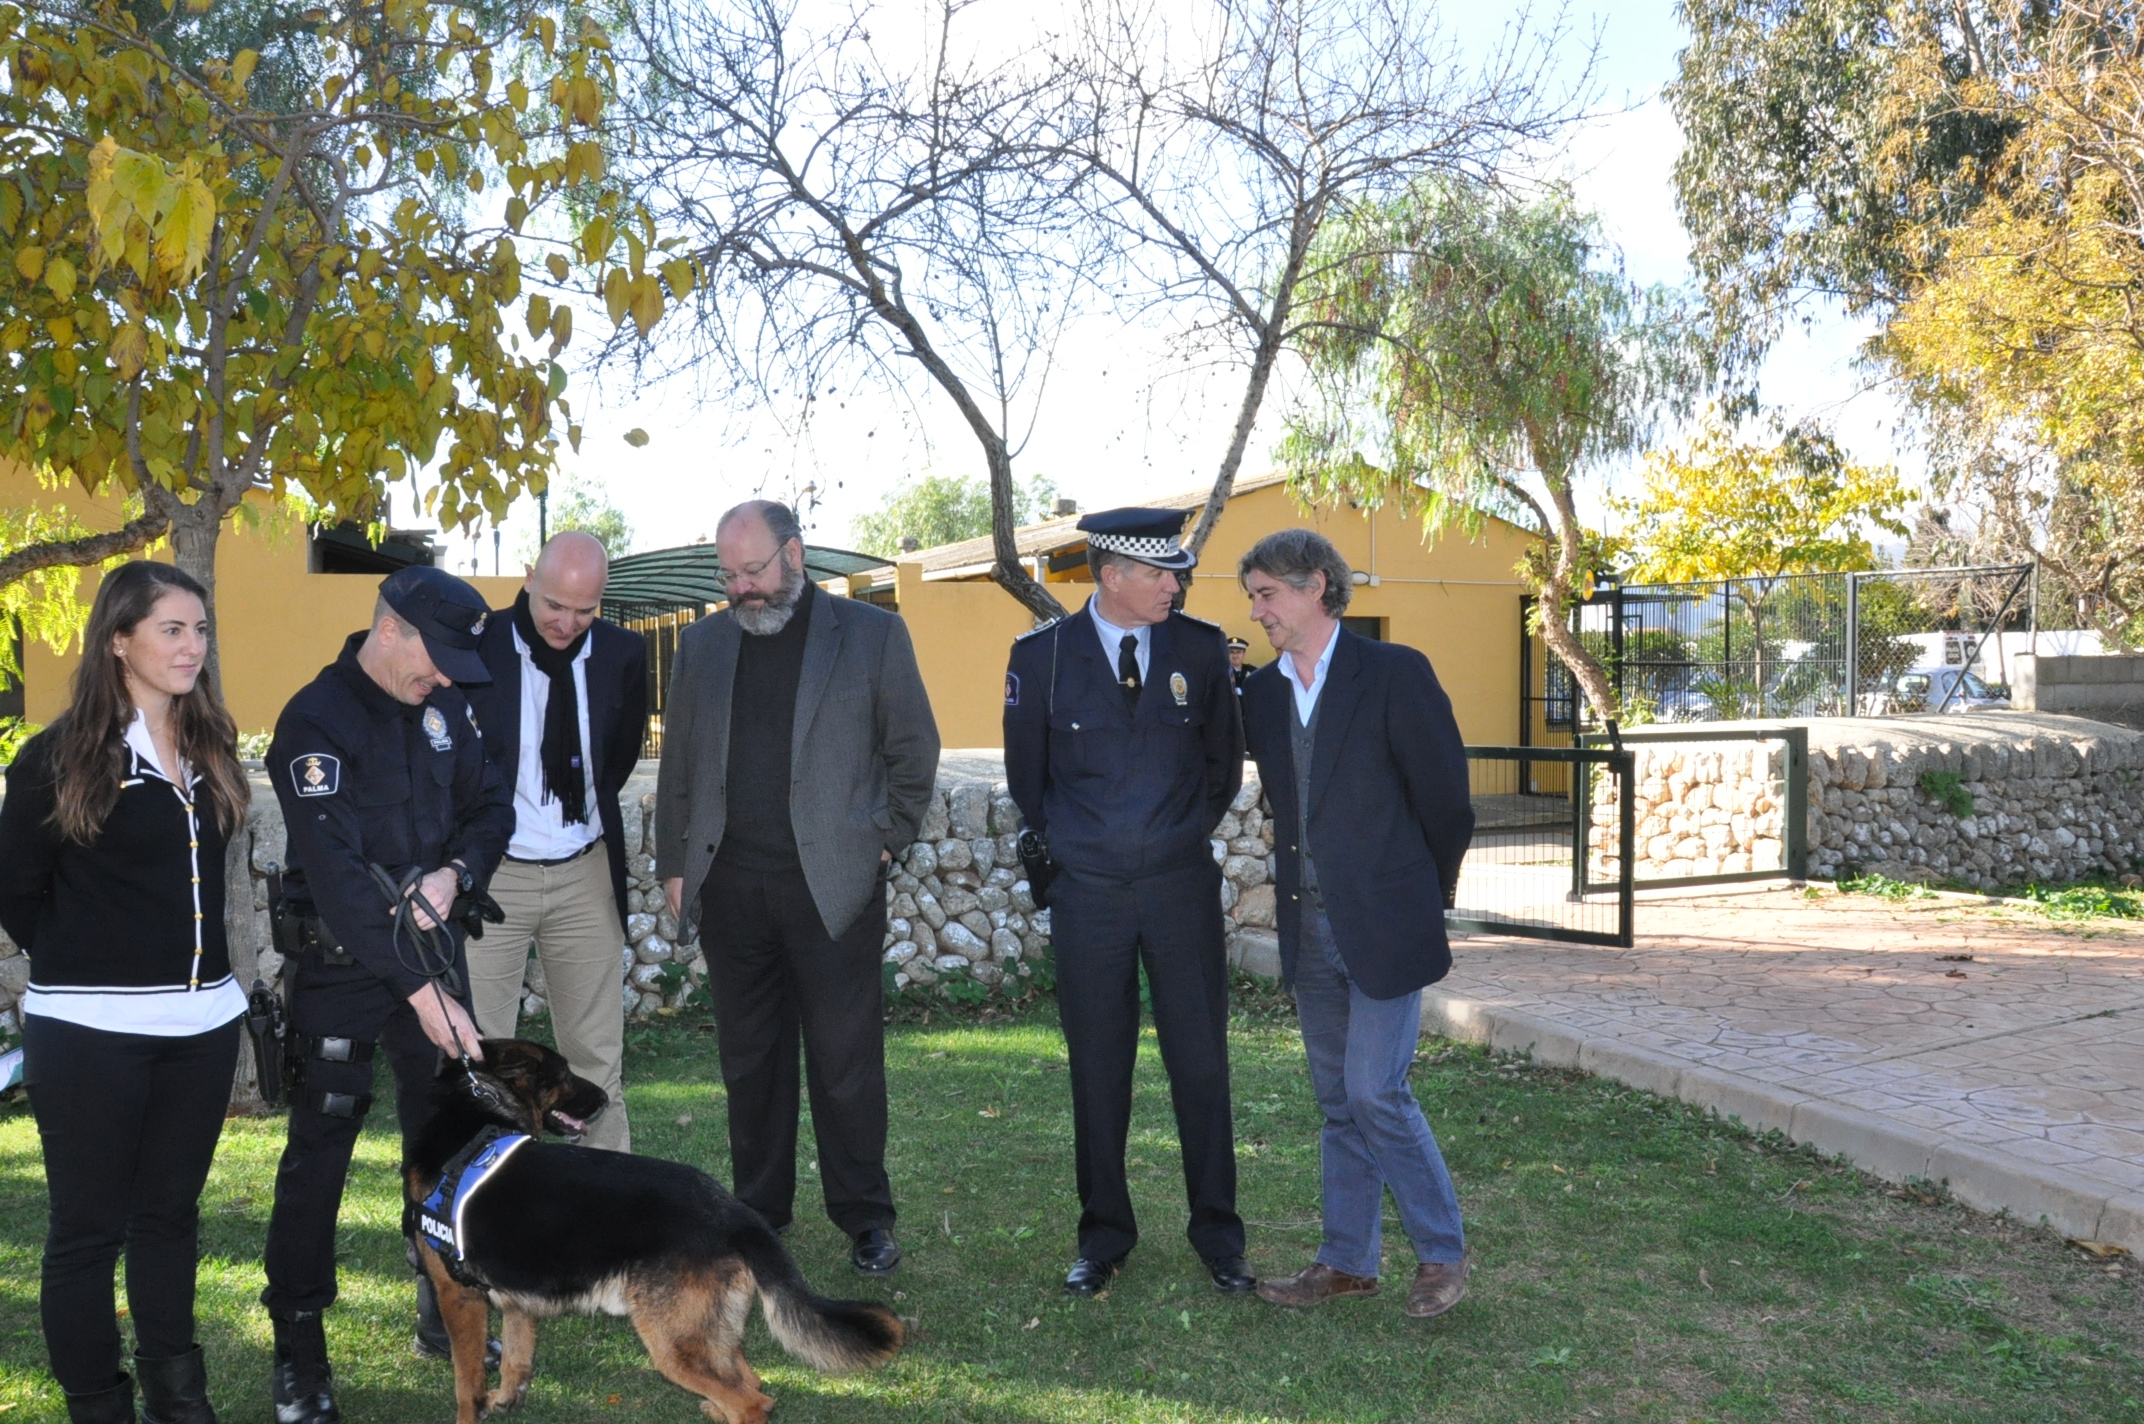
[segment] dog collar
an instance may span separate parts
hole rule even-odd
[[[467,1252],[465,1213],[471,1198],[515,1152],[532,1138],[499,1126],[488,1126],[445,1164],[438,1186],[417,1205],[416,1230],[429,1246],[456,1265],[465,1260]]]

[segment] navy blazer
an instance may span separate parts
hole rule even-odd
[[[1241,696],[1249,754],[1256,763],[1276,822],[1277,918],[1285,980],[1293,982],[1300,936],[1300,852],[1305,833],[1313,850],[1327,914],[1351,977],[1373,999],[1392,999],[1444,978],[1452,962],[1444,924],[1445,888],[1456,884],[1474,822],[1464,748],[1449,701],[1426,658],[1416,649],[1362,638],[1342,628],[1320,697],[1306,818],[1297,807],[1292,731],[1295,714],[1288,659],[1280,656],[1248,678]]]
[[[625,844],[618,796],[640,757],[648,718],[646,641],[642,635],[599,618],[589,628],[592,647],[586,669],[587,715],[596,799],[621,925],[627,916],[627,859],[631,849]],[[522,659],[513,642],[512,607],[495,612],[481,638],[480,651],[494,681],[463,688],[484,739],[485,749],[510,789],[516,781],[521,733]]]

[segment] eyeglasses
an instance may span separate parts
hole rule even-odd
[[[723,580],[725,584],[733,583],[742,578],[757,579],[761,573],[780,559],[782,552],[778,549],[775,553],[757,563],[740,567],[736,569],[723,571]]]

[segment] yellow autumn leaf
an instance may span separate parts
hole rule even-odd
[[[519,79],[509,80],[506,86],[506,95],[511,105],[518,112],[526,110],[528,99],[528,91],[526,85]]]
[[[18,273],[25,281],[36,282],[43,272],[45,260],[45,250],[39,246],[29,246],[17,250],[14,265]]]
[[[645,274],[631,281],[629,309],[641,336],[645,337],[664,312],[665,301],[661,285],[652,274]]]
[[[568,262],[562,255],[552,254],[546,258],[546,267],[554,281],[564,282],[569,274],[570,268]]]
[[[527,304],[526,317],[527,329],[531,337],[541,337],[547,333],[552,315],[552,301],[546,296],[540,293],[531,295]]]
[[[216,217],[214,194],[203,180],[194,177],[179,186],[164,224],[158,234],[159,264],[166,274],[187,282],[200,271],[206,260]]]
[[[64,349],[73,347],[76,335],[75,324],[72,319],[63,317],[50,320],[46,323],[48,333],[56,347]]]
[[[644,430],[639,428],[635,428],[625,433],[623,438],[628,445],[637,448],[645,447],[649,442],[650,438]]]
[[[46,265],[44,275],[45,283],[57,299],[63,302],[71,300],[76,288],[77,274],[72,264],[63,257],[52,257]]]
[[[242,89],[248,82],[260,58],[259,52],[248,49],[242,51],[233,59],[231,69],[231,81]]]
[[[148,355],[147,331],[137,323],[130,322],[121,326],[114,334],[108,349],[109,358],[123,380],[133,380],[145,367]]]
[[[554,357],[568,345],[572,336],[573,318],[572,308],[562,304],[554,310],[551,322],[551,339],[550,354]]]
[[[692,291],[695,284],[695,270],[690,260],[681,258],[662,263],[660,270],[673,295],[681,299]]]
[[[622,325],[630,310],[631,294],[631,283],[625,269],[613,267],[607,275],[602,288],[607,311],[614,325]]]

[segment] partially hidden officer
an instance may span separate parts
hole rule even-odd
[[[273,1389],[278,1424],[330,1424],[338,1419],[322,1315],[336,1298],[335,1230],[348,1165],[369,1107],[375,1047],[385,1047],[404,1121],[447,1055],[482,1057],[469,1011],[462,927],[451,919],[455,901],[487,884],[515,828],[511,789],[488,759],[457,681],[481,682],[489,676],[477,650],[489,613],[475,589],[440,569],[414,565],[384,580],[369,631],[352,635],[339,658],[292,698],[279,718],[266,763],[289,833],[280,912],[295,919],[302,948],[291,993],[289,1054],[303,1078],[294,1090],[265,1253],[267,1305],[275,1334]],[[410,892],[437,911],[437,921],[413,909],[418,924],[443,923],[451,964],[427,963],[411,933],[395,934],[394,905],[368,868],[377,865],[398,885],[416,871]]]
[[[1227,1057],[1228,984],[1218,869],[1208,839],[1242,785],[1244,742],[1223,636],[1216,626],[1171,610],[1196,559],[1179,541],[1184,511],[1132,508],[1097,513],[1080,520],[1096,591],[1082,610],[1022,637],[1013,644],[1006,682],[1003,742],[1009,790],[1058,869],[1047,893],[1073,1099],[1077,1188],[1082,1206],[1077,1258],[1064,1283],[1067,1293],[1092,1296],[1107,1287],[1138,1240],[1124,1164],[1140,1023],[1139,969],[1143,962],[1180,1140],[1189,1207],[1188,1237],[1221,1292],[1246,1293],[1256,1286],[1244,1261],[1245,1229],[1235,1209],[1236,1172]]]

